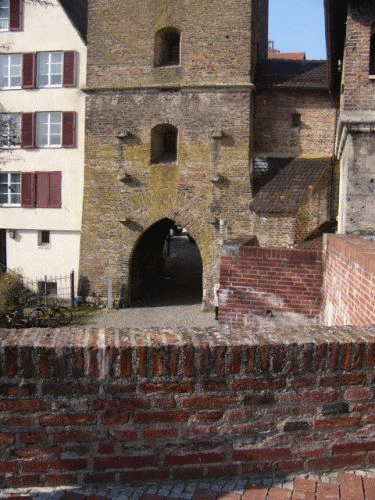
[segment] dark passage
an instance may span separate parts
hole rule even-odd
[[[194,304],[202,302],[202,262],[199,250],[193,239],[184,231],[178,232],[174,223],[169,219],[163,219],[149,228],[141,237],[133,253],[130,272],[130,297],[132,306],[157,306]],[[170,236],[171,228],[177,234]]]

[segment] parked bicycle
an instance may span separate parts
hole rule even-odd
[[[36,322],[37,326],[44,327],[67,326],[72,320],[72,312],[68,307],[62,306],[55,302],[49,304],[43,304],[39,303],[34,309],[32,309],[29,315],[32,318],[34,325]]]

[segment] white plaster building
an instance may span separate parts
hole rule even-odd
[[[86,69],[86,47],[83,31],[66,6],[56,0],[51,0],[47,5],[25,0],[0,0],[0,118],[3,122],[0,141],[2,148],[0,154],[0,266],[16,270],[29,278],[39,278],[45,276],[67,275],[73,270],[78,274],[83,189],[85,98],[81,88],[85,85]]]

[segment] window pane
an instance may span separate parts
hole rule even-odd
[[[9,30],[9,0],[0,0],[0,30]]]
[[[62,112],[53,112],[49,113],[37,113],[37,145],[40,147],[57,146],[61,145],[62,131]]]
[[[37,57],[37,81],[39,87],[52,86],[62,86],[63,62],[63,52],[52,52],[50,53],[39,53]]]

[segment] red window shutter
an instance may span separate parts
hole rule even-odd
[[[36,53],[24,53],[23,56],[22,80],[22,88],[28,89],[35,88],[36,77],[35,76],[35,69]]]
[[[35,113],[22,113],[22,118],[21,143],[23,148],[35,148]]]
[[[49,172],[50,189],[49,204],[49,208],[61,208],[61,172]]]
[[[68,52],[64,52],[64,57],[63,80],[63,87],[76,87],[76,77],[77,67],[76,63],[77,59],[77,53],[74,51],[70,51]]]
[[[23,0],[10,0],[10,14],[9,23],[10,31],[21,31],[22,29],[22,14]]]
[[[63,112],[63,128],[62,147],[76,147],[76,112]]]
[[[36,194],[35,199],[36,201],[35,206],[38,208],[48,208],[49,204],[49,172],[36,172],[35,174],[36,180],[35,185],[36,183]]]
[[[21,206],[25,208],[33,208],[35,205],[35,174],[31,172],[23,172],[21,175]]]

